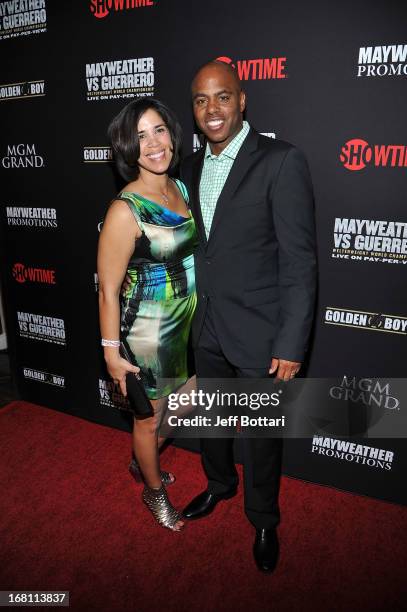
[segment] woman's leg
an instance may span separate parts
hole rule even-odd
[[[180,417],[185,417],[192,414],[196,408],[196,404],[194,401],[194,396],[197,391],[197,382],[196,375],[193,375],[172,393],[172,398],[173,406],[177,406],[176,411],[172,411],[168,412],[168,398],[162,398],[163,402],[159,409],[158,432],[161,434],[158,438],[159,442],[159,449],[167,438],[171,438],[174,427],[169,426],[168,419],[171,414]],[[190,402],[186,403],[186,398],[187,394],[190,398]],[[182,396],[182,402],[177,400],[178,396]]]
[[[168,404],[168,398],[164,397],[161,399],[162,403],[159,407],[159,412],[158,431],[164,435],[158,435],[158,448],[161,448],[167,438],[172,437],[169,435],[170,429],[168,426],[167,412]],[[195,373],[171,394],[176,400],[176,396],[181,395],[185,397],[186,393],[192,397],[192,393],[195,393],[197,389],[196,377]],[[183,403],[177,408],[177,412],[175,414],[179,417],[183,417],[191,413],[194,409],[192,398],[190,404],[186,404],[184,399]]]
[[[159,462],[158,446],[157,442],[158,426],[160,419],[160,407],[162,404],[162,400],[151,400],[155,415],[146,419],[134,419],[133,436],[133,451],[141,471],[143,475],[144,481],[147,487],[158,492],[163,487],[162,483]],[[174,529],[178,530],[184,525],[184,521],[179,520],[174,524]]]
[[[157,428],[159,420],[159,408],[160,400],[151,400],[155,416],[144,419],[134,419],[133,436],[133,451],[144,478],[146,484],[150,487],[157,488],[161,486],[161,479],[159,465],[159,461],[157,439]]]
[[[144,479],[137,459],[135,450],[136,446],[136,420],[134,420],[133,439],[133,445],[132,460],[129,466],[130,472],[138,483]],[[160,427],[160,423],[164,414],[165,414],[167,402],[166,398],[162,398],[153,403],[155,411],[155,423],[153,423],[151,419],[145,424],[147,429],[150,422],[152,427],[155,427],[158,433]],[[174,483],[176,479],[172,473],[160,470],[161,482],[166,485]],[[168,437],[157,436],[157,443],[158,451],[160,454],[160,449]],[[142,425],[139,429],[139,434],[142,429]],[[142,440],[141,446],[143,446],[143,442]]]
[[[169,429],[166,423],[167,405],[167,398],[164,397],[157,400],[151,400],[156,418],[157,434],[160,430],[160,426],[164,423],[166,424],[165,429]],[[174,392],[174,395],[194,392],[197,388],[196,375],[193,375],[179,388]],[[188,414],[193,410],[192,405],[188,406],[185,406],[177,411],[177,416],[184,416]],[[162,435],[157,435],[157,444],[159,451],[167,439],[168,435],[160,436]],[[135,448],[135,440],[133,446],[133,453]]]
[[[157,440],[157,444],[159,451],[166,440],[167,439],[166,437],[158,436]]]

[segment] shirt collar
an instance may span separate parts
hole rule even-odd
[[[250,129],[250,125],[247,121],[243,121],[243,127],[230,143],[227,146],[218,156],[211,153],[211,151],[208,141],[206,145],[205,155],[205,159],[209,158],[213,160],[216,159],[222,159],[223,157],[227,157],[234,160],[236,157]]]

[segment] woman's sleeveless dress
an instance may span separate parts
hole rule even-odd
[[[129,261],[127,272],[132,281],[121,302],[121,337],[135,357],[148,397],[153,400],[168,395],[187,380],[187,347],[192,318],[196,305],[196,299],[193,252],[197,242],[196,226],[189,209],[187,218],[135,193],[123,191],[115,198],[126,201],[143,234],[136,242],[135,249]],[[184,199],[188,204],[188,194],[185,186],[179,179],[175,181]]]

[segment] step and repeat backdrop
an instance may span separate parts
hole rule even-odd
[[[111,119],[132,97],[156,96],[176,111],[184,130],[184,155],[201,146],[191,113],[190,81],[198,66],[212,58],[221,58],[237,69],[248,98],[247,120],[261,133],[297,144],[308,157],[314,184],[318,239],[319,295],[307,376],[334,378],[337,384],[327,386],[327,396],[348,399],[348,405],[381,405],[395,414],[406,409],[389,379],[406,376],[407,310],[405,283],[407,268],[407,146],[406,91],[407,63],[406,8],[404,2],[375,3],[368,0],[338,3],[293,1],[93,0],[0,0],[0,45],[1,53],[0,102],[2,121],[0,152],[2,278],[9,346],[17,387],[23,399],[128,431],[132,427],[121,397],[104,370],[98,326],[96,256],[98,236],[105,209],[122,185],[114,170],[106,130]],[[407,503],[405,479],[407,448],[401,439],[341,439],[330,437],[287,441],[285,448],[285,474],[401,503]]]

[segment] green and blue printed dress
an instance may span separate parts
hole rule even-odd
[[[192,319],[196,305],[196,299],[193,252],[197,242],[197,234],[194,220],[188,208],[188,217],[182,216],[162,206],[135,193],[123,191],[116,198],[126,201],[142,232],[129,262],[127,272],[131,279],[131,284],[122,298],[121,311],[121,338],[132,352],[139,367],[143,383],[149,398],[154,399],[167,396],[187,380],[187,345]],[[175,181],[184,199],[188,204],[188,194],[185,186],[179,179]]]

